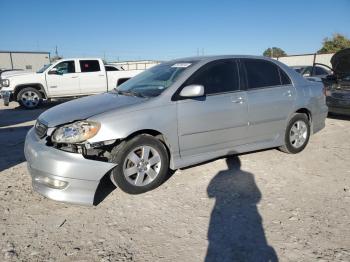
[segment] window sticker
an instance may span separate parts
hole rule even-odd
[[[170,67],[177,68],[186,68],[190,66],[192,64],[190,63],[177,63],[173,65]]]

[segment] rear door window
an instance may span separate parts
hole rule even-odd
[[[279,67],[279,71],[281,80],[281,84],[284,85],[290,85],[291,83],[291,81],[288,75],[280,68]]]
[[[187,80],[185,85],[193,85],[191,84],[203,85],[205,89],[205,93],[208,95],[235,91],[239,90],[239,84],[238,67],[236,61],[229,59],[225,60],[214,61],[209,63],[205,65],[200,69],[191,77]]]
[[[271,62],[263,60],[257,59],[242,59],[245,67],[247,79],[248,89],[252,89],[268,87],[282,85],[280,74],[280,70],[278,66]],[[289,81],[285,79],[286,84]]]
[[[87,72],[95,72],[100,71],[100,65],[98,60],[80,60],[80,65],[81,71],[82,73]]]

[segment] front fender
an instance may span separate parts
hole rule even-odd
[[[117,139],[120,140],[127,138],[132,134],[144,130],[153,130],[161,133],[166,141],[165,141],[168,146],[172,157],[177,157],[179,154],[179,150],[177,130],[177,118],[176,103],[171,103],[165,105],[141,109],[126,113],[118,114],[118,110],[91,117],[89,120],[96,121],[101,123],[101,128],[96,136],[88,140],[89,143],[94,143],[104,141]]]

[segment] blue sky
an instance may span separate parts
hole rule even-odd
[[[181,0],[171,1],[139,0],[109,1],[105,0],[91,1],[85,0],[33,1],[1,0],[1,19],[0,50],[50,51],[52,55],[57,44],[59,54],[65,57],[92,56],[105,57],[110,60],[156,59],[163,60],[200,54],[249,54],[260,55],[267,48],[273,46],[281,47],[289,54],[311,53],[319,50],[323,38],[337,32],[350,36],[350,0],[283,0],[239,0],[235,1],[217,0],[185,1]]]

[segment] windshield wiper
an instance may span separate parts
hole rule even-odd
[[[127,91],[121,90],[117,90],[117,93],[123,95],[129,96],[140,97],[144,98],[147,97],[142,94],[134,91],[127,90],[129,91]]]

